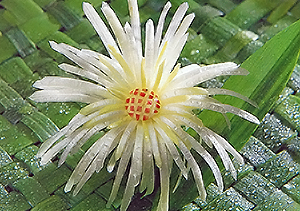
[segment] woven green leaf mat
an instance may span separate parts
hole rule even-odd
[[[182,181],[176,191],[170,194],[170,210],[300,210],[300,140],[298,136],[300,129],[300,67],[297,63],[300,41],[300,22],[296,22],[300,16],[300,0],[188,0],[190,7],[189,12],[194,12],[196,17],[189,31],[190,35],[179,61],[183,66],[191,63],[208,64],[230,61],[240,64],[251,72],[248,77],[240,78],[218,78],[200,85],[206,87],[220,87],[226,82],[224,86],[254,99],[260,108],[250,108],[238,101],[234,102],[241,108],[248,110],[263,120],[257,128],[249,123],[230,117],[232,124],[231,130],[226,129],[224,121],[220,117],[205,111],[198,114],[205,125],[226,137],[245,158],[246,164],[240,168],[237,182],[227,172],[223,171],[225,187],[224,193],[218,191],[211,173],[199,157],[199,162],[203,164],[203,179],[206,184],[208,195],[205,202],[197,198],[197,192],[193,180]],[[82,9],[82,0],[0,0],[0,210],[11,211],[39,210],[46,211],[70,210],[74,211],[99,210],[118,210],[122,196],[122,189],[111,208],[106,208],[106,203],[110,193],[114,172],[110,174],[104,169],[90,178],[76,197],[69,193],[64,193],[63,188],[78,161],[91,144],[106,132],[101,131],[89,140],[76,155],[69,156],[65,164],[57,169],[57,158],[45,166],[40,166],[35,156],[40,145],[58,130],[67,124],[83,105],[78,103],[36,103],[27,99],[34,91],[33,82],[47,75],[55,75],[75,77],[64,72],[56,66],[61,63],[70,61],[50,48],[48,41],[63,42],[79,48],[86,48],[105,53],[104,47],[92,27],[84,16]],[[150,16],[156,23],[165,2],[158,0],[138,0],[142,25]],[[134,211],[155,209],[160,191],[158,185],[150,196],[143,197],[137,191],[128,210]],[[123,24],[128,20],[127,2],[123,0],[109,0]],[[102,0],[88,0],[99,12]],[[184,1],[180,0],[171,0],[172,6],[171,13]],[[177,177],[177,170],[174,166],[171,183],[174,187]],[[223,102],[230,100],[218,98]],[[257,71],[252,76],[251,71]]]

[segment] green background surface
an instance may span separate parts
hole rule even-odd
[[[300,35],[300,0],[188,0],[190,7],[189,12],[194,12],[196,17],[189,31],[190,35],[179,61],[183,66],[191,63],[206,64],[230,61],[236,62],[251,72],[245,78],[233,77],[220,77],[200,85],[206,87],[221,87],[226,80],[225,86],[249,97],[258,103],[259,108],[254,108],[234,99],[217,97],[221,102],[230,102],[257,115],[262,121],[258,127],[250,123],[231,116],[232,129],[228,130],[224,121],[210,112],[201,112],[199,116],[207,126],[221,134],[241,152],[247,164],[241,168],[237,166],[239,173],[238,180],[234,181],[228,172],[223,172],[226,190],[222,193],[215,187],[212,175],[200,158],[197,158],[203,169],[204,181],[207,185],[208,196],[206,202],[199,200],[193,180],[182,181],[178,189],[174,194],[170,193],[170,208],[174,210],[300,210],[300,141],[298,135],[300,128],[300,68],[297,63]],[[69,121],[85,104],[75,103],[34,103],[27,98],[35,91],[32,87],[33,82],[47,75],[55,75],[75,77],[60,70],[57,65],[63,62],[72,63],[49,47],[48,40],[67,43],[80,48],[86,48],[105,53],[102,43],[82,12],[82,0],[1,0],[0,5],[0,155],[0,210],[33,211],[64,210],[118,210],[122,196],[122,190],[111,208],[104,207],[109,196],[114,173],[107,173],[104,168],[99,174],[93,175],[76,197],[69,193],[64,193],[63,188],[79,159],[91,144],[105,132],[100,132],[85,144],[80,152],[68,158],[65,164],[57,169],[57,158],[51,163],[42,167],[34,157],[41,143],[45,141],[59,129],[66,125]],[[151,17],[156,24],[162,7],[166,2],[157,0],[139,0],[141,24]],[[155,210],[160,190],[157,185],[154,193],[141,199],[142,195],[137,192],[128,210]],[[111,5],[119,16],[122,23],[129,21],[126,0],[111,0]],[[174,10],[184,1],[178,0],[171,0],[172,8],[168,17],[169,21]],[[176,182],[178,170],[174,166],[171,179],[172,190]],[[101,0],[88,0],[96,9],[100,12]]]

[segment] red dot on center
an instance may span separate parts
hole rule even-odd
[[[161,107],[161,105],[157,95],[152,90],[148,91],[148,89],[141,89],[137,88],[133,90],[132,89],[129,93],[129,97],[125,99],[125,108],[127,111],[129,116],[138,121],[141,120],[141,121],[145,121],[149,119],[154,115],[158,113]]]

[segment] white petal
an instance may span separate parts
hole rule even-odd
[[[187,101],[182,103],[183,105],[188,106],[195,108],[206,109],[222,113],[226,113],[226,111],[222,104],[220,103],[216,103],[214,100],[214,99],[201,95],[203,96],[193,96]]]
[[[129,204],[134,193],[135,188],[139,183],[142,171],[142,162],[143,142],[143,135],[144,137],[143,129],[141,124],[138,124],[137,127],[135,141],[134,147],[132,155],[132,159],[131,166],[125,190],[122,201],[120,210],[126,210]]]
[[[203,200],[207,199],[206,198],[206,193],[202,177],[201,171],[198,165],[190,151],[188,149],[182,141],[179,141],[179,145],[178,146],[181,151],[184,155],[190,166],[196,183],[200,198]]]
[[[176,11],[171,21],[163,39],[160,47],[162,48],[162,47],[166,41],[170,40],[174,35],[180,24],[188,8],[188,5],[186,1],[185,3],[181,4]]]
[[[192,146],[203,159],[204,159],[211,169],[213,173],[217,183],[218,187],[220,191],[223,191],[224,185],[223,187],[223,182],[221,173],[219,168],[217,164],[211,155],[202,147],[200,143],[196,141],[192,136],[189,140],[192,145]]]
[[[247,120],[256,124],[260,124],[259,120],[253,115],[243,110],[230,105],[220,103],[214,99],[212,98],[207,97],[203,95],[201,96],[193,96],[187,101],[180,104],[182,104],[186,106],[190,106],[194,108],[206,109],[222,113],[223,114],[228,113],[228,112],[239,116],[242,118]]]
[[[57,143],[53,146],[46,152],[41,156],[41,162],[40,160],[41,165],[44,165],[48,163],[56,154],[62,150],[68,145],[71,140],[72,139],[68,139],[66,138],[61,141]],[[75,136],[77,134],[76,132]]]
[[[132,157],[133,164],[132,167],[132,172],[134,176],[135,180],[135,182],[134,186],[137,186],[139,182],[142,171],[142,167],[143,145],[144,132],[141,123],[137,125],[137,126],[134,149]]]
[[[209,95],[220,95],[218,94],[224,95],[228,95],[236,97],[241,99],[245,101],[246,102],[247,102],[255,107],[258,107],[258,105],[253,101],[247,97],[242,95],[239,93],[235,92],[231,90],[216,88],[208,88],[206,89]]]
[[[133,131],[135,130],[137,123],[137,121],[130,121],[130,123],[129,123],[121,137],[119,144],[119,145],[116,150],[116,159],[118,160],[121,156],[124,151],[125,147],[126,144]]]
[[[168,41],[168,45],[163,58],[162,60],[166,59],[165,72],[169,74],[176,63],[184,46],[186,42],[188,37],[188,33],[186,33],[187,30],[193,20],[195,16],[194,14],[190,14],[185,17],[180,26],[176,32],[176,34]],[[163,80],[164,82],[165,80],[165,76],[164,76]]]
[[[90,103],[98,101],[98,100],[102,98],[95,98],[97,97],[90,96],[83,94],[75,92],[73,91],[75,90],[40,90],[42,91],[37,91],[32,94],[29,98],[34,101],[37,102],[77,102]]]
[[[40,89],[51,90],[68,89],[72,89],[77,91],[83,94],[94,95],[98,96],[101,95],[104,97],[111,97],[111,94],[104,88],[96,84],[86,81],[78,79],[69,78],[56,76],[47,76],[42,79],[37,81],[33,84],[33,87]]]
[[[245,119],[256,124],[260,124],[260,122],[257,118],[257,117],[243,110],[230,105],[224,104],[222,104],[223,108],[228,112],[232,113],[241,117],[244,119]]]
[[[161,157],[159,150],[158,141],[156,131],[155,132],[154,127],[152,123],[153,122],[149,122],[150,123],[146,124],[147,128],[148,126],[149,136],[151,143],[153,154],[155,161],[156,166],[160,167],[162,166],[162,162]]]
[[[225,63],[224,63],[209,65],[201,67],[199,66],[194,64],[186,66],[180,69],[177,75],[170,84],[169,89],[174,88],[178,88],[191,87],[196,85],[200,83],[222,75],[246,75],[250,72],[242,68],[239,68],[237,64],[231,62],[227,62]]]
[[[83,68],[75,67],[75,66],[64,63],[59,65],[58,66],[58,67],[67,72],[80,76],[82,76],[93,81],[103,85],[106,82],[103,82],[103,78],[92,72],[88,72],[88,71],[81,69]]]
[[[64,43],[57,44],[57,43],[53,41],[49,41],[50,46],[56,51],[64,55],[71,60],[81,67],[87,71],[97,74],[101,73],[99,69],[98,69],[93,65],[92,65],[88,59],[84,59],[84,53],[79,50],[75,48]],[[109,85],[109,83],[103,85],[107,86]],[[106,76],[102,74],[103,77],[107,77]]]
[[[176,32],[174,36],[170,42],[171,43],[177,43],[186,33],[194,18],[195,18],[195,14],[193,13],[188,15],[183,19],[183,20],[180,25],[180,26]]]
[[[168,166],[168,163],[167,150],[164,144],[160,141],[159,142],[159,146],[162,162],[162,166],[159,168],[160,172],[160,182],[161,188],[160,193],[160,197],[157,210],[161,211],[165,210],[169,210],[169,183],[170,173],[171,173],[169,170],[170,166]]]
[[[161,86],[163,86],[174,66],[187,40],[188,36],[188,34],[185,34],[185,35],[181,37],[181,39],[177,42],[175,46],[172,46],[172,43],[168,43],[168,45],[165,53],[164,54],[165,61],[166,61],[162,78],[162,81]],[[168,49],[169,48],[171,49]]]
[[[102,6],[101,9],[107,20],[110,26],[116,37],[118,44],[121,49],[121,53],[122,52],[124,56],[127,52],[124,52],[124,49],[126,49],[126,44],[128,43],[126,38],[125,33],[121,24],[118,18],[114,12],[106,2],[102,2]]]
[[[91,23],[101,39],[108,52],[109,52],[108,45],[109,45],[113,46],[120,54],[120,52],[116,43],[113,37],[100,17],[93,7],[93,6],[88,3],[84,2],[83,3],[83,10],[85,14]]]
[[[193,129],[199,134],[207,145],[211,148],[213,147],[211,140],[207,137],[205,136],[209,136],[205,133],[203,133],[203,129],[205,128],[203,125],[202,121],[193,115],[191,114],[185,114],[185,116],[178,115],[174,114],[174,116],[177,120],[177,121],[181,122],[185,125],[192,128]],[[186,118],[187,117],[189,118]]]
[[[52,136],[45,142],[41,145],[37,154],[36,155],[37,158],[41,158],[50,147],[58,140],[63,136],[65,135],[68,130],[68,128],[66,127],[64,128],[56,133],[56,134]],[[75,118],[77,115],[74,117]]]
[[[134,142],[127,142],[123,153],[118,166],[116,177],[115,177],[113,185],[110,196],[107,203],[107,207],[110,207],[112,203],[115,199],[117,195],[120,184],[124,175],[126,169],[128,165],[130,157],[131,157],[133,150]]]
[[[125,116],[123,115],[128,113],[124,110],[114,110],[110,112],[106,112],[102,114],[95,117],[88,122],[86,126],[85,124],[86,127],[93,126],[100,123],[103,123],[108,124],[106,123],[110,118],[119,117],[119,119],[124,117]]]
[[[166,92],[165,91],[161,97],[160,95],[160,99],[163,100],[167,100],[167,99],[175,96],[186,95],[207,95],[210,93],[207,90],[199,87],[191,87],[187,88],[184,88],[172,90],[170,90]]]
[[[149,137],[144,137],[144,141],[143,158],[143,163],[142,178],[139,191],[140,191],[141,194],[145,189],[147,189],[145,195],[148,195],[152,193],[154,189],[154,170],[153,155],[150,142]]]
[[[117,127],[112,129],[94,143],[88,150],[81,159],[72,174],[65,188],[65,191],[70,191],[73,185],[78,183],[78,184],[75,189],[73,194],[76,195],[82,187],[92,174],[92,173],[96,171],[96,168],[99,162],[102,162],[103,159],[105,159],[109,151],[111,145],[120,132],[124,129],[124,124],[123,126]]]
[[[113,172],[115,165],[117,161],[116,156],[115,155],[116,151],[113,151],[113,153],[109,160],[107,164],[107,168],[106,166],[108,172],[110,173]]]
[[[36,156],[36,157],[41,158],[52,145],[62,137],[66,135],[67,136],[71,134],[83,124],[98,115],[97,113],[93,113],[87,116],[85,116],[79,113],[80,114],[75,115],[69,123],[69,124],[59,131],[45,142],[42,144]]]
[[[244,163],[244,160],[242,156],[236,151],[234,147],[229,144],[224,138],[217,134],[207,128],[204,128],[208,131],[210,131],[210,133],[214,135],[214,136],[218,141],[224,148],[225,149],[232,154],[239,163],[242,164]]]
[[[154,48],[154,27],[153,23],[151,19],[149,19],[146,24],[145,46],[145,68],[144,66],[145,72],[146,80],[155,81],[155,76],[154,78],[155,72],[155,68],[154,70],[155,65],[154,56],[155,55]],[[150,85],[148,82],[147,85],[147,86],[152,85],[153,87],[153,84]]]
[[[168,149],[171,155],[173,160],[174,160],[178,167],[181,171],[186,179],[188,178],[188,172],[181,157],[176,148],[174,144],[170,138],[163,129],[160,128],[159,125],[154,128],[158,131],[158,133],[161,135],[162,139],[166,145],[167,149]],[[173,134],[173,131],[169,131],[172,132]]]
[[[141,79],[141,66],[142,56],[139,55],[137,49],[139,48],[138,46],[140,43],[135,40],[134,37],[133,31],[128,22],[125,25],[124,29],[126,33],[127,42],[125,47],[126,47],[125,51],[123,54],[124,59],[125,59],[130,67],[131,71],[135,73],[135,76],[137,80],[137,84],[138,86],[142,86]]]
[[[83,186],[91,176],[92,176],[96,169],[96,162],[92,162],[91,165],[89,165],[87,169],[84,173],[80,180],[76,186],[75,190],[74,188],[73,196],[76,196]]]
[[[132,26],[133,32],[134,37],[137,44],[137,47],[138,55],[141,59],[142,55],[142,50],[141,37],[140,20],[139,16],[138,5],[136,0],[129,0],[128,3],[129,10],[130,16],[130,21]]]
[[[195,140],[195,139],[185,132],[179,127],[176,126],[172,121],[168,120],[168,122],[166,118],[162,120],[168,125],[175,130],[177,135],[181,138],[181,140],[185,142],[189,142],[189,145],[193,145],[191,146],[196,150],[198,154],[202,156],[203,158],[207,163],[210,167],[214,175],[218,185],[220,191],[224,190],[223,189],[223,185],[222,176],[221,174],[218,166],[211,155],[202,147],[200,143]]]
[[[157,55],[159,54],[158,51],[161,39],[163,28],[165,20],[166,17],[168,12],[171,7],[171,3],[168,1],[165,5],[162,12],[161,13],[158,23],[155,35],[154,42],[155,40],[155,46],[154,44],[155,50],[155,55]]]
[[[98,174],[103,167],[104,165],[104,162],[107,156],[115,149],[118,144],[120,136],[119,134],[113,141],[107,150],[106,149],[99,152],[99,153],[95,161],[96,165],[96,171]],[[122,127],[121,125],[122,129],[123,131],[124,129],[123,125]],[[121,132],[122,134],[122,131]]]
[[[41,80],[36,81],[33,85],[34,88],[45,89],[36,92],[29,98],[38,102],[66,102],[75,101],[88,103],[97,101],[97,100],[105,98],[111,98],[112,96],[106,89],[96,84],[89,82],[77,79],[68,78],[52,76],[45,77]]]
[[[128,83],[131,82],[132,79],[128,77],[119,63],[114,59],[110,59],[110,58],[103,55],[99,55],[98,60],[99,58],[100,62],[107,68],[103,68],[103,71],[113,80],[119,83],[119,85],[124,86],[128,86]]]
[[[204,127],[200,134],[200,136],[204,139],[208,138],[212,143],[220,156],[221,159],[226,170],[229,170],[234,178],[235,179],[237,178],[237,174],[232,162],[229,156],[223,147],[219,142],[215,136],[214,135],[215,133],[209,130],[205,130],[207,129],[205,128]]]
[[[118,115],[114,115],[108,114],[105,119],[103,116],[105,115],[101,116],[103,117],[101,121],[99,121],[96,125],[91,128],[88,126],[85,127],[89,128],[88,132],[84,134],[84,135],[73,148],[70,153],[73,154],[77,152],[81,146],[95,134],[111,124],[120,120],[120,118]],[[99,116],[98,113],[99,112],[95,112],[96,115]],[[92,114],[88,116],[87,117],[94,115]],[[70,131],[72,128],[73,127],[70,127]]]
[[[120,132],[124,129],[124,124],[123,127],[119,126],[121,127],[114,128],[112,129],[103,136],[92,145],[82,158],[78,164],[76,168],[78,167],[78,176],[79,176],[83,169],[81,171],[79,168],[81,165],[86,168],[93,160],[94,158],[98,162],[104,159],[105,159],[111,145]],[[74,173],[76,170],[75,168]]]
[[[116,99],[105,99],[103,100],[99,100],[96,102],[88,105],[81,109],[80,113],[85,114],[83,115],[87,115],[95,112],[99,112],[101,108],[112,105],[120,104],[121,103],[120,100]]]
[[[87,133],[85,133],[83,137],[79,140],[75,146],[71,149],[70,154],[73,154],[77,152],[83,145],[87,141],[95,134],[103,129],[108,126],[109,125],[107,125],[103,123],[101,124],[99,124],[88,130]],[[113,119],[112,121],[114,121]]]
[[[60,166],[64,163],[67,158],[67,157],[70,153],[70,152],[73,148],[78,142],[86,133],[89,130],[86,128],[81,128],[76,131],[70,136],[64,139],[68,139],[70,140],[64,151],[61,156],[59,160],[58,166]],[[64,141],[66,140],[61,140]]]
[[[105,57],[104,55],[100,54],[96,57],[92,54],[89,52],[91,51],[85,50],[84,49],[77,52],[78,57],[79,57],[85,61],[87,63],[91,65],[97,69],[97,72],[94,73],[96,74],[102,78],[106,81],[110,82],[114,80],[113,79],[112,77],[115,75],[111,75],[111,71],[100,61],[99,60],[100,58],[98,57]]]

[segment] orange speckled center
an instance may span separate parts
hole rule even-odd
[[[145,121],[151,118],[153,115],[158,113],[161,106],[160,102],[157,95],[152,91],[150,91],[147,89],[138,89],[138,88],[129,92],[129,96],[126,100],[125,104],[125,108],[130,116],[138,121],[141,120]]]

